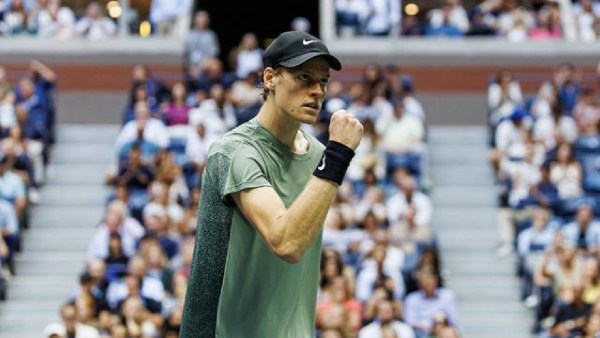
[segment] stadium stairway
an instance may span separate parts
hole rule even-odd
[[[114,151],[113,144],[118,132],[118,126],[78,125],[59,125],[56,143],[52,150],[52,159],[46,182],[40,190],[41,202],[31,208],[30,228],[23,232],[23,248],[16,258],[16,274],[9,283],[8,298],[5,302],[0,302],[0,338],[29,337],[41,337],[46,324],[59,320],[59,308],[69,297],[78,283],[78,276],[84,267],[84,255],[95,227],[101,219],[107,194],[103,184],[104,177]]]
[[[515,256],[500,258],[496,255],[499,239],[497,223],[497,192],[494,185],[492,171],[487,161],[487,132],[485,126],[433,126],[429,128],[430,174],[433,183],[432,196],[434,208],[434,228],[438,236],[443,272],[447,286],[454,291],[457,297],[460,326],[464,338],[529,338],[533,315],[519,300],[519,281],[515,272]]]

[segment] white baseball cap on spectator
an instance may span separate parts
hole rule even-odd
[[[143,217],[157,217],[161,218],[167,216],[166,211],[164,207],[154,203],[148,203],[145,208],[144,206],[143,213]]]
[[[52,338],[57,336],[60,337],[66,337],[66,331],[64,325],[57,323],[51,323],[44,328],[44,337],[47,338]]]

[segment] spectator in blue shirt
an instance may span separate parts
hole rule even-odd
[[[438,278],[434,272],[428,269],[424,269],[420,271],[418,276],[419,290],[410,293],[405,300],[405,316],[406,322],[414,328],[417,338],[428,337],[433,327],[435,317],[437,313],[442,312],[446,314],[450,324],[454,326],[457,324],[457,318],[456,299],[454,293],[448,289],[438,287]]]
[[[596,252],[600,247],[600,223],[593,220],[593,208],[588,204],[582,204],[577,210],[575,220],[565,226],[562,230],[566,240],[575,245],[580,249]]]

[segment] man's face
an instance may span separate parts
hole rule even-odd
[[[279,75],[275,75],[273,79],[273,98],[278,109],[295,121],[311,125],[314,124],[320,112],[321,108],[326,92],[326,87],[330,77],[329,72],[329,63],[323,58],[319,57],[308,61],[297,68],[285,70]]]
[[[377,314],[379,318],[379,320],[383,323],[388,323],[392,321],[394,317],[393,309],[390,302],[386,301],[379,304]]]

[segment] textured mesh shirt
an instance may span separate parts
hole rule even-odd
[[[314,325],[322,236],[317,238],[299,263],[293,264],[283,261],[274,254],[259,234],[230,199],[230,194],[244,190],[259,187],[272,187],[280,197],[286,207],[290,206],[306,185],[325,148],[314,137],[304,134],[309,141],[309,151],[304,154],[295,154],[257,121],[253,119],[228,133],[211,146],[203,177],[201,202],[199,208],[198,229],[190,278],[185,304],[180,337],[187,338],[217,337],[222,338],[294,338],[315,337]]]

